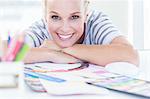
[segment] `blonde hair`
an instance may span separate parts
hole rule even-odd
[[[85,14],[88,10],[90,1],[88,0],[84,0]],[[44,11],[44,15],[46,15],[47,11],[46,9],[47,7],[47,0],[41,0],[44,1],[43,4],[44,2],[43,7]]]

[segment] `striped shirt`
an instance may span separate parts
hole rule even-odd
[[[122,35],[118,30],[112,23],[108,16],[102,13],[103,12],[96,11],[92,11],[89,15],[88,20],[87,18],[87,23],[85,25],[85,34],[84,39],[82,43],[88,45],[103,45],[110,44],[113,39],[117,37]],[[32,24],[29,28],[25,30],[26,34],[25,38],[25,42],[31,46],[32,47],[39,47],[43,42],[46,39],[52,40],[53,39],[51,35],[48,31],[48,29],[44,20],[42,19]]]

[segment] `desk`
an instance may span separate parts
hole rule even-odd
[[[41,93],[33,92],[29,87],[24,84],[23,80],[21,80],[21,83],[19,88],[5,89],[0,89],[0,98],[3,99],[13,99],[11,98],[16,99],[51,99],[49,98],[59,99],[86,99],[84,98],[89,99],[101,99],[99,98],[108,99],[114,99],[112,98],[117,99],[141,99],[143,98],[131,95],[126,94],[113,91],[110,91],[109,94],[103,95],[96,95],[80,96],[71,96],[61,97],[48,95],[47,93]],[[148,52],[148,54],[142,51],[141,50],[140,57],[141,55],[140,60],[140,69],[141,71],[138,77],[136,78],[140,78],[146,80],[150,80],[150,61],[149,63],[150,57],[150,52]]]
[[[68,99],[101,99],[99,98],[108,99],[143,99],[140,97],[134,96],[126,94],[120,93],[114,91],[110,91],[109,94],[103,95],[94,95],[78,96],[61,96],[63,97],[55,96],[51,96],[46,93],[40,93],[34,92],[31,90],[25,85],[24,87],[26,88],[24,90],[20,90],[16,88],[17,89],[0,89],[0,96],[1,96],[0,98],[3,99],[13,99],[11,98],[16,99],[51,99],[49,98],[58,99],[65,99],[63,98]]]

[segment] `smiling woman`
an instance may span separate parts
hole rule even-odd
[[[78,1],[73,1],[69,3],[68,4],[66,8],[66,2],[62,1],[54,1],[59,5],[53,5],[52,1],[50,0],[48,3],[47,12],[48,12],[46,16],[47,26],[48,26],[48,30],[51,34],[54,40],[59,46],[63,47],[67,47],[71,46],[82,36],[84,29],[84,24],[86,16],[86,12],[85,14],[84,11],[81,11],[85,8],[81,6]]]
[[[138,55],[136,51],[131,45],[119,31],[108,17],[108,16],[103,13],[104,12],[93,10],[89,11],[87,10],[88,4],[87,0],[46,0],[45,3],[45,17],[42,19],[34,23],[34,24],[24,31],[25,37],[25,42],[31,46],[32,47],[28,54],[27,55],[24,61],[26,63],[49,61],[59,63],[72,63],[84,61],[104,66],[109,63],[113,62],[122,61],[127,62],[138,65]]]

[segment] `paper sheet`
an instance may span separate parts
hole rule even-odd
[[[0,75],[0,88],[6,88],[17,87],[17,78],[16,80],[15,76],[11,75]]]
[[[0,62],[0,74],[19,74],[20,72],[23,68],[24,64],[21,62]]]
[[[37,64],[33,64],[25,65],[25,69],[26,68],[38,71],[41,72],[39,71],[44,72],[45,71],[46,72],[56,70],[67,70],[80,67],[81,65],[81,63],[69,64],[63,64],[49,63],[35,63]]]
[[[108,94],[109,91],[107,89],[101,88],[100,88],[86,84],[86,82],[90,81],[94,81],[99,78],[101,78],[91,72],[87,71],[87,69],[83,69],[83,70],[67,72],[59,72],[61,73],[56,72],[50,73],[52,72],[46,73],[41,73],[47,76],[48,77],[56,77],[56,81],[57,79],[58,78],[66,80],[62,82],[57,82],[53,80],[48,80],[41,78],[40,79],[41,83],[47,91],[49,94],[56,95],[66,95],[83,94]]]
[[[55,95],[72,95],[87,94],[96,94],[105,95],[109,93],[109,92],[108,90],[103,88],[99,88],[94,86],[89,85],[81,81],[82,82],[76,81],[68,81],[61,83],[51,82],[46,80],[40,79],[41,82],[46,90],[47,90],[48,94]]]

